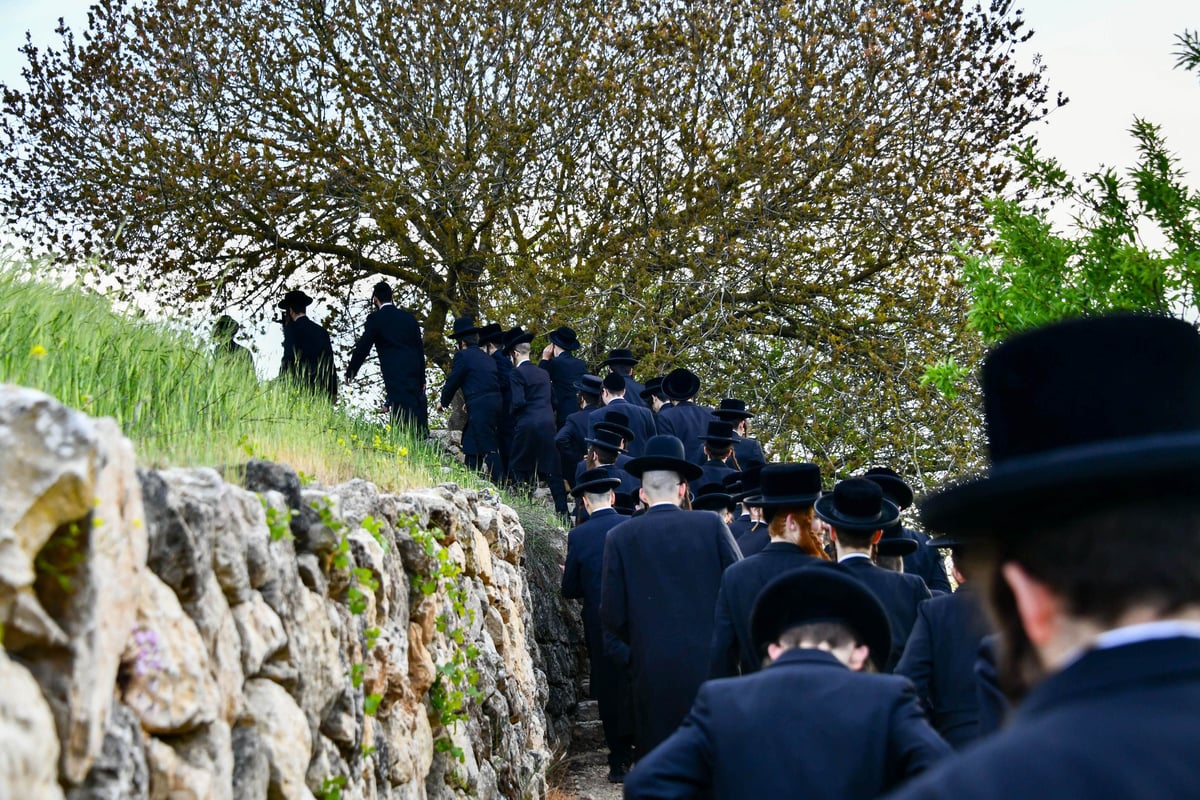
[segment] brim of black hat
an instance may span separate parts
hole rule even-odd
[[[586,482],[582,482],[576,485],[571,491],[572,495],[577,498],[586,493],[600,493],[608,491],[613,491],[622,484],[619,478],[611,477]]]
[[[920,545],[916,540],[906,538],[882,538],[877,544],[877,551],[879,555],[889,557],[906,556],[916,552]]]
[[[709,436],[703,436],[699,437],[700,441],[717,444],[731,445],[735,442],[731,437]]]
[[[888,475],[875,474],[873,475],[863,475],[862,477],[878,484],[889,498],[893,498],[902,511],[912,505],[914,498],[913,492],[906,482]]]
[[[928,531],[963,536],[1003,535],[1005,528],[997,520],[1032,515],[1044,520],[1060,519],[1075,513],[1149,495],[1162,499],[1171,496],[1195,497],[1200,488],[1200,432],[1183,432],[1111,441],[1008,460],[981,477],[961,482],[927,496],[919,504],[921,522]]]
[[[636,366],[640,361],[635,358],[616,357],[618,358],[610,358],[606,359],[600,363],[600,366]]]
[[[696,496],[692,503],[693,508],[699,510],[710,510],[714,511],[725,510],[732,510],[736,505],[732,495],[721,493],[709,493]]]
[[[502,340],[502,334],[495,334],[497,335],[485,336],[480,336],[480,344],[501,344]]]
[[[937,536],[930,539],[924,543],[924,546],[942,549],[951,549],[963,546],[967,540],[958,536],[951,536]]]
[[[680,387],[673,386],[669,387],[664,383],[660,388],[660,392],[672,400],[685,400],[697,395],[700,388],[700,382],[697,377],[687,383],[686,386]],[[676,389],[673,393],[672,389]]]
[[[548,337],[551,342],[566,351],[573,351],[579,348],[581,344],[577,339],[571,340],[562,338],[552,334],[548,335]]]
[[[576,380],[572,385],[575,390],[582,393],[594,396],[601,396],[602,392],[602,388],[599,388],[586,386]]]
[[[476,334],[480,332],[482,328],[476,327],[471,328],[458,331],[452,331],[447,338],[458,339],[471,334]]]
[[[821,496],[820,492],[775,496],[764,496],[761,492],[761,488],[756,487],[753,494],[744,496],[742,502],[756,507],[769,508],[776,508],[788,506],[805,506],[812,505]]]
[[[897,523],[900,514],[898,506],[890,500],[884,498],[880,516],[868,519],[860,517],[851,517],[840,514],[834,504],[835,494],[831,492],[823,495],[814,502],[814,513],[821,519],[837,529],[852,531],[872,531],[888,528]]]
[[[755,601],[750,620],[752,644],[760,652],[790,627],[819,621],[841,621],[853,628],[870,650],[870,658],[880,671],[884,670],[891,651],[891,630],[887,615],[880,602],[869,589],[855,577],[836,565],[818,566],[814,565],[783,573],[764,588]],[[811,617],[797,610],[812,609]]]
[[[609,442],[592,438],[585,438],[584,442],[588,445],[624,454],[626,450]]]
[[[517,345],[532,342],[535,336],[532,332],[527,332],[511,340],[505,341],[503,345],[505,349],[510,349]]]
[[[755,415],[747,411],[739,411],[731,409],[714,409],[712,412],[713,416],[723,420],[741,421],[741,420],[753,418]]]
[[[632,441],[637,437],[632,429],[614,422],[602,421],[597,423],[593,426],[595,430],[612,432],[617,434],[628,443]]]
[[[702,475],[703,471],[700,466],[688,461],[667,456],[641,456],[630,460],[624,465],[623,470],[640,479],[645,471],[662,470],[676,472],[686,481],[694,481]]]

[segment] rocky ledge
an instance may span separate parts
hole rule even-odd
[[[303,486],[291,469],[262,461],[246,465],[236,486],[211,469],[137,470],[132,447],[111,420],[90,418],[32,390],[0,385],[0,764],[0,798],[334,798],[542,797],[547,758],[547,678],[537,666],[529,587],[520,568],[525,536],[515,512],[493,499],[451,485],[391,495],[359,480],[333,487]]]

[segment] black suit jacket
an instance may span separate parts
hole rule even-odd
[[[641,392],[645,390],[645,385],[635,380],[631,375],[621,374],[626,386],[625,398],[630,404],[641,407],[649,408],[646,402],[641,397]]]
[[[330,337],[321,326],[305,316],[293,321],[284,327],[284,353],[281,366],[281,374],[290,376],[316,394],[326,395],[334,402],[337,396],[337,378]]]
[[[626,415],[630,420],[629,428],[634,431],[635,437],[633,441],[626,443],[626,450],[631,457],[639,457],[644,452],[645,442],[658,432],[654,412],[647,408],[634,405],[628,402],[627,398],[614,398],[607,406],[603,406],[592,411],[589,417],[589,436],[593,436],[596,423],[604,420],[608,411],[617,411]]]
[[[598,409],[599,405],[593,404],[570,414],[555,436],[555,444],[560,456],[563,474],[572,488],[575,484],[575,466],[585,456],[587,449],[585,439],[589,437],[589,421],[591,412]]]
[[[1028,695],[1006,728],[909,784],[893,796],[897,800],[1038,800],[1142,798],[1149,800],[1190,800],[1200,793],[1200,762],[1195,741],[1200,734],[1200,640],[1181,637],[1138,642],[1089,652],[1042,682]]]
[[[965,584],[956,593],[935,597],[919,605],[917,618],[895,672],[912,680],[935,728],[957,750],[979,737],[979,700],[975,672],[975,663],[983,637],[991,631],[980,598]]]
[[[670,505],[658,505],[612,529],[606,540],[601,615],[605,627],[618,639],[629,644],[633,687],[636,748],[642,755],[666,738],[682,720],[706,676],[716,599],[723,570],[741,557],[725,524],[714,513],[684,510]]]
[[[696,489],[710,483],[722,484],[722,479],[727,475],[731,474],[736,471],[731,467],[727,466],[724,462],[710,460],[702,463],[701,465],[703,472],[701,477],[692,482],[693,489]]]
[[[563,597],[583,600],[582,617],[591,666],[592,693],[597,694],[597,677],[606,686],[617,681],[616,664],[605,656],[605,646],[600,614],[604,548],[608,531],[628,519],[610,508],[598,511],[585,522],[568,532],[567,552],[561,586]],[[617,664],[626,662],[629,658],[626,652],[615,660]]]
[[[461,389],[464,397],[468,418],[467,425],[463,432],[463,451],[470,455],[486,454],[497,450],[497,438],[496,431],[501,408],[501,399],[496,361],[476,345],[455,351],[451,369],[440,395],[441,406],[448,406],[455,392]]]
[[[770,543],[758,553],[747,557],[727,569],[723,575],[717,599],[709,667],[709,678],[721,678],[757,672],[765,655],[756,652],[750,634],[750,615],[759,592],[774,578],[789,570],[799,568],[818,560],[806,554],[793,543],[776,541]]]
[[[514,427],[510,455],[510,471],[522,475],[536,471],[547,475],[548,480],[561,480],[561,461],[554,442],[555,432],[552,402],[552,384],[548,372],[525,360],[510,372],[511,412]]]
[[[764,466],[766,462],[761,446],[757,439],[742,437],[735,433],[733,457],[736,457],[739,470],[743,470],[756,466]]]
[[[679,729],[650,755],[640,760],[625,780],[625,798],[803,798],[807,800],[869,800],[932,766],[951,752],[927,723],[908,681],[894,676],[852,672],[831,654],[818,650],[793,649],[784,653],[768,667],[750,676],[710,681],[700,689],[694,705]]]
[[[542,359],[537,365],[550,375],[552,387],[552,401],[555,412],[556,429],[566,423],[567,417],[577,409],[576,399],[578,392],[574,385],[583,375],[587,374],[587,364],[567,351],[549,359]]]
[[[707,434],[707,424],[715,419],[710,409],[700,406],[689,401],[675,405],[663,406],[656,418],[657,429],[660,434],[674,435],[683,442],[687,460],[701,465],[706,460],[703,451],[703,443],[700,438]]]
[[[920,546],[912,553],[903,557],[905,573],[920,576],[931,591],[940,591],[950,595],[952,590],[941,553],[937,548],[927,546],[930,537],[921,532],[905,528],[901,530],[904,536],[918,542]]]
[[[892,652],[888,662],[888,671],[892,671],[899,660],[916,619],[919,604],[931,598],[931,594],[923,581],[917,577],[884,569],[877,566],[868,558],[853,557],[841,562],[877,596],[887,613],[892,633]]]
[[[759,521],[754,523],[739,536],[736,541],[745,557],[761,552],[770,542],[768,526],[766,522]]]
[[[355,346],[346,372],[351,379],[357,374],[373,345],[378,353],[388,404],[393,407],[393,413],[400,413],[421,429],[427,426],[427,406],[424,392],[426,362],[421,331],[416,318],[410,313],[387,303],[369,315],[365,323],[363,332]]]

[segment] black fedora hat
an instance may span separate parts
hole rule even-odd
[[[490,323],[478,329],[480,344],[498,344],[503,336],[503,327],[498,323]]]
[[[729,445],[733,444],[733,428],[729,422],[719,421],[709,421],[705,435],[700,437],[701,441]]]
[[[872,531],[886,529],[896,523],[899,517],[899,508],[891,501],[884,497],[882,489],[878,484],[863,478],[852,478],[836,483],[834,490],[816,500],[814,507],[816,515],[838,530],[861,531]]]
[[[634,357],[631,349],[616,348],[618,349],[610,349],[608,356],[599,366],[608,366],[619,365],[634,366],[640,362],[636,357]]]
[[[662,392],[661,387],[663,380],[663,376],[657,376],[650,379],[644,384],[644,388],[638,393],[642,400],[648,400],[652,396],[658,396],[661,398],[665,397]]]
[[[578,380],[573,383],[573,387],[579,392],[596,397],[600,397],[602,393],[602,381],[599,376],[588,374],[584,374]]]
[[[473,316],[468,315],[454,318],[452,331],[449,338],[458,339],[464,336],[475,333],[479,333],[480,329],[475,324]]]
[[[877,545],[877,552],[880,556],[889,557],[902,557],[914,553],[921,546],[916,540],[905,535],[902,526],[898,524],[894,524],[884,530],[883,534]]]
[[[676,472],[686,481],[694,481],[704,473],[699,465],[687,460],[683,444],[677,437],[667,434],[661,434],[652,437],[646,441],[642,456],[630,460],[624,465],[624,469],[635,477],[641,478],[645,471],[662,470]]]
[[[744,497],[746,504],[768,509],[789,506],[801,506],[812,505],[821,495],[821,476],[819,467],[814,463],[801,462],[795,463],[769,464],[761,468],[757,477],[759,490],[758,495]]]
[[[987,354],[981,374],[990,460],[987,474],[928,495],[920,504],[922,520],[928,530],[974,536],[998,530],[994,520],[1015,514],[1050,519],[1139,497],[1194,497],[1200,490],[1200,333],[1184,321],[1131,313],[1064,321],[1013,337]]]
[[[661,390],[670,400],[686,400],[696,396],[699,392],[701,384],[699,377],[694,373],[685,368],[678,368],[673,370],[664,377],[661,386]]]
[[[877,483],[883,491],[885,496],[893,502],[903,511],[913,504],[914,494],[911,488],[896,471],[886,467],[875,467],[868,470],[862,477]]]
[[[924,545],[928,547],[950,549],[952,550],[960,548],[968,544],[975,537],[952,535],[944,535],[930,538]]]
[[[726,510],[732,512],[736,506],[736,502],[730,494],[726,492],[722,483],[710,482],[698,488],[692,501],[692,508],[699,510],[708,510],[717,511]]]
[[[596,422],[593,427],[595,431],[606,430],[617,433],[628,443],[636,439],[636,434],[629,426],[630,419],[625,413],[611,408],[606,408],[601,416],[600,421]]]
[[[596,468],[583,472],[572,491],[572,496],[579,497],[586,493],[599,494],[608,491],[612,491],[621,485],[621,479],[613,476],[606,468]]]
[[[311,297],[301,290],[297,290],[293,289],[286,292],[277,307],[281,309],[299,309],[304,310],[315,300]]]
[[[744,470],[725,476],[726,487],[734,497],[735,501],[748,505],[755,505],[751,502],[746,502],[750,498],[760,494],[761,476],[763,465],[755,465]]]
[[[818,562],[782,574],[768,584],[759,594],[754,604],[750,621],[752,643],[758,652],[764,653],[767,645],[775,641],[790,628],[805,624],[823,622],[839,622],[850,627],[869,649],[869,658],[880,672],[885,669],[891,651],[891,630],[886,612],[874,594],[843,566],[829,562]]]
[[[517,345],[531,342],[534,338],[533,332],[526,332],[523,327],[518,325],[511,328],[504,333],[501,342],[501,346],[504,351],[510,350]]]
[[[625,450],[621,445],[623,438],[621,434],[613,430],[606,428],[602,428],[598,423],[593,437],[583,439],[587,445],[589,445],[625,454]]]
[[[713,415],[720,419],[736,422],[745,419],[751,418],[755,415],[747,411],[745,401],[732,398],[725,398],[720,401],[719,407],[713,410]]]
[[[615,499],[612,507],[620,514],[626,516],[632,515],[636,509],[637,505],[637,498],[633,493],[623,492],[615,492]]]
[[[566,326],[560,326],[548,334],[548,339],[554,344],[566,351],[573,351],[577,349],[581,346],[575,331],[571,328]]]

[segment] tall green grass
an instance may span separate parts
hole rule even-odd
[[[361,476],[393,491],[449,480],[478,487],[480,479],[407,431],[346,414],[279,381],[260,382],[249,367],[228,358],[212,356],[201,342],[163,326],[116,313],[105,299],[78,288],[63,289],[32,278],[17,265],[0,263],[0,383],[13,383],[38,389],[91,415],[114,417],[137,448],[139,462],[149,466],[234,466],[253,456],[287,463],[309,477],[330,484]]]

